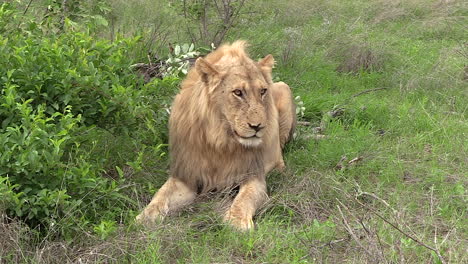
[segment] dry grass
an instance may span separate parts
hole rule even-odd
[[[74,238],[72,243],[64,241],[54,241],[46,240],[39,242],[31,238],[31,234],[27,228],[16,222],[6,222],[4,217],[4,222],[0,224],[0,231],[2,235],[0,242],[0,263],[45,263],[49,264],[80,263],[118,263],[125,259],[129,260],[133,254],[145,250],[145,245],[151,244],[155,239],[150,232],[127,232],[125,227],[121,226],[112,238],[105,240],[101,240],[97,237],[91,234],[86,234],[86,238]],[[154,228],[164,228],[161,224]]]
[[[330,198],[335,195],[330,185],[324,184],[329,181],[326,175],[314,170],[311,170],[306,173],[310,177],[302,177],[298,179],[293,172],[289,171],[279,175],[279,182],[275,179],[276,186],[273,186],[270,191],[270,200],[258,214],[259,218],[277,207],[286,208],[294,212],[295,218],[295,222],[299,222],[303,224],[308,224],[315,220],[323,221],[327,220],[331,213],[329,209],[333,207],[334,201]]]
[[[328,55],[339,62],[339,64],[336,69],[339,73],[348,73],[357,74],[363,71],[370,72],[379,72],[383,70],[385,60],[387,56],[383,50],[373,47],[367,43],[354,43],[351,41],[347,43],[342,42],[333,48],[329,51]]]
[[[6,257],[10,261],[14,263],[19,263],[26,260],[28,254],[25,252],[24,245],[28,243],[28,228],[19,222],[13,220],[9,218],[4,214],[0,212],[0,232],[1,236],[0,243],[0,263],[6,263]]]

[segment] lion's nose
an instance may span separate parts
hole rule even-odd
[[[258,123],[254,124],[248,123],[249,127],[253,129],[257,132],[263,128],[262,126],[261,128],[261,123]]]

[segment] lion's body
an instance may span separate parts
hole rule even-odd
[[[203,60],[199,59],[195,67],[189,73],[173,103],[169,126],[171,166],[170,172],[171,176],[168,181],[155,196],[150,204],[138,218],[143,222],[152,221],[158,216],[164,215],[192,201],[196,194],[240,185],[241,189],[225,219],[242,229],[252,228],[251,219],[256,209],[266,197],[265,175],[275,167],[282,168],[284,164],[281,152],[283,146],[290,138],[294,129],[295,121],[294,105],[289,87],[283,83],[271,83],[271,68],[274,62],[271,55],[257,63],[251,60],[244,51],[244,42],[239,41],[229,45],[222,46]]]
[[[279,140],[279,130],[278,113],[274,106],[267,106],[272,110],[268,112],[268,129],[263,136],[264,147],[256,148],[249,148],[240,144],[226,132],[226,123],[218,121],[224,118],[214,109],[215,105],[208,102],[199,103],[207,98],[198,86],[184,88],[176,97],[174,101],[169,126],[171,162],[171,175],[184,181],[192,188],[196,188],[199,192],[210,191],[214,189],[218,190],[238,184],[247,177],[263,175],[268,171],[267,164],[270,170],[272,166],[282,162],[281,151]]]

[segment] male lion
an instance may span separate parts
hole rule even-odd
[[[151,224],[157,219],[192,202],[198,194],[240,185],[239,192],[223,218],[238,229],[245,230],[253,227],[252,219],[256,210],[266,200],[266,174],[274,168],[282,169],[284,165],[281,151],[285,143],[290,139],[295,127],[295,108],[289,86],[284,83],[272,83],[271,73],[274,62],[273,56],[269,55],[257,62],[249,58],[244,49],[247,44],[243,41],[237,41],[230,45],[224,45],[204,58],[199,58],[182,84],[179,94],[175,97],[169,122],[169,141],[171,162],[169,178],[156,194],[141,214],[137,216],[137,221],[144,224]]]

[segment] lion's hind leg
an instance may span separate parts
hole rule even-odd
[[[276,107],[278,111],[279,125],[279,133],[281,148],[290,140],[294,132],[296,121],[295,106],[293,100],[292,93],[290,87],[286,83],[282,82],[278,82],[273,84],[271,88],[274,101]]]
[[[142,224],[146,225],[150,225],[159,219],[161,219],[165,216],[171,212],[181,208],[193,202],[196,197],[196,191],[195,191],[188,187],[185,183],[178,179],[171,176],[166,182],[159,190],[155,195],[152,200],[140,214],[136,217],[136,221]]]

